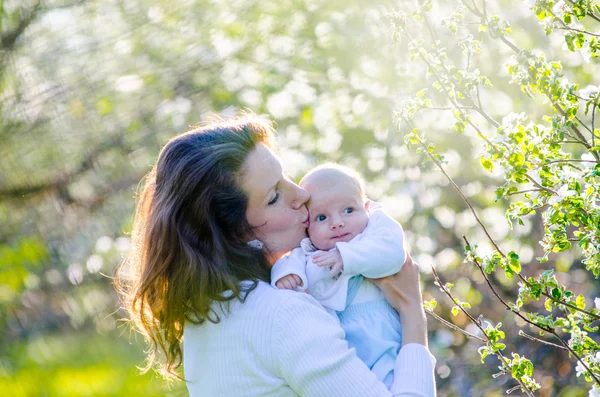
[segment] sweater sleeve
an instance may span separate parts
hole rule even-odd
[[[400,397],[435,397],[435,384],[433,372],[435,360],[423,345],[411,344],[402,347],[395,366],[396,375],[391,393],[386,388],[356,355],[355,349],[349,349],[342,329],[332,316],[325,312],[312,297],[304,294],[298,294],[291,299],[287,299],[280,304],[275,317],[273,345],[276,370],[296,394],[308,397],[371,397],[395,396]]]
[[[276,261],[271,270],[271,286],[276,287],[277,281],[286,276],[292,274],[298,275],[302,280],[302,285],[296,288],[297,291],[305,291],[308,286],[306,271],[306,258],[304,253],[301,248],[295,248],[288,256]]]
[[[349,242],[340,242],[336,244],[344,263],[344,273],[350,275],[361,274],[366,277],[373,278],[385,277],[398,272],[406,260],[406,253],[404,235],[401,225],[379,208],[371,213],[368,224],[363,233],[362,238],[353,240]]]

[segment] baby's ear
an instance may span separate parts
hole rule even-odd
[[[368,212],[370,209],[371,200],[369,199],[365,199],[365,208]]]

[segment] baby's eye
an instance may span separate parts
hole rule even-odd
[[[324,215],[317,215],[315,219],[316,219],[316,221],[320,222],[325,220],[327,217]]]
[[[349,214],[353,212],[355,210],[351,207],[349,207],[345,209],[344,212],[345,214]]]

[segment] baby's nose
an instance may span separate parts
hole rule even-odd
[[[338,229],[344,227],[344,223],[340,220],[333,220],[331,224],[331,228],[334,229]]]

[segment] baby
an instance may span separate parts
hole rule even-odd
[[[308,231],[309,237],[303,240],[300,247],[275,263],[271,271],[272,285],[282,289],[294,289],[307,292],[317,299],[328,311],[338,319],[345,332],[349,346],[355,348],[358,357],[390,388],[393,381],[394,363],[402,345],[399,314],[385,301],[383,294],[368,278],[381,278],[398,272],[406,260],[402,227],[384,212],[379,205],[368,200],[364,192],[364,183],[360,175],[351,169],[334,164],[327,164],[312,169],[299,184],[311,194],[308,206],[310,221]]]

